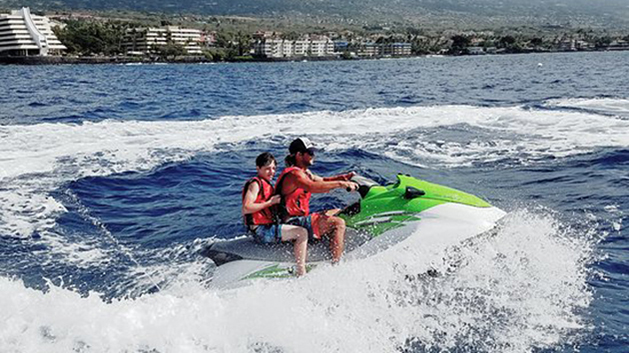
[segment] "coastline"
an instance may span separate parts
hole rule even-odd
[[[87,65],[110,64],[174,64],[221,63],[225,62],[234,63],[257,62],[265,62],[269,63],[278,62],[299,62],[322,61],[350,61],[363,60],[402,59],[432,57],[486,56],[491,55],[529,54],[540,53],[571,53],[594,52],[628,51],[629,48],[623,49],[582,50],[554,51],[532,51],[508,53],[480,54],[434,54],[401,56],[357,57],[347,58],[339,56],[305,57],[268,58],[254,57],[239,57],[234,59],[223,61],[214,61],[202,56],[183,56],[171,59],[166,59],[162,58],[158,59],[145,57],[113,56],[81,57],[59,56],[12,56],[0,57],[0,65],[20,65],[24,66],[39,65]]]

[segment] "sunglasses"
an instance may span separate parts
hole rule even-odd
[[[306,153],[313,157],[315,156],[315,150],[312,148],[310,148],[305,151],[303,152]]]

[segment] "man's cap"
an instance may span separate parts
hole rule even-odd
[[[303,152],[314,151],[316,150],[314,143],[311,142],[308,138],[302,137],[303,138],[298,138],[291,142],[289,149],[290,154],[295,154],[299,152]]]

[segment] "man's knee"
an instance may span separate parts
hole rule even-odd
[[[345,220],[339,217],[331,217],[332,225],[333,223],[334,228],[340,231],[344,231],[346,226]]]
[[[308,238],[308,232],[306,228],[300,227],[296,230],[296,240],[299,241],[306,241]]]

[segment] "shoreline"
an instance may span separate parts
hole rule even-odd
[[[264,63],[287,62],[334,61],[351,61],[401,59],[437,57],[488,56],[497,55],[563,53],[608,52],[629,51],[629,48],[624,49],[612,49],[569,51],[532,51],[512,53],[470,54],[455,55],[451,54],[435,54],[381,57],[363,57],[345,58],[338,56],[314,57],[259,58],[253,57],[236,58],[236,59],[221,61],[214,61],[203,57],[193,56],[185,56],[172,59],[164,59],[156,60],[153,58],[143,58],[119,56],[104,57],[79,57],[57,56],[14,56],[0,57],[0,65],[18,65],[22,66],[43,65],[84,65],[117,64],[192,64],[233,63],[245,63],[260,62]]]

